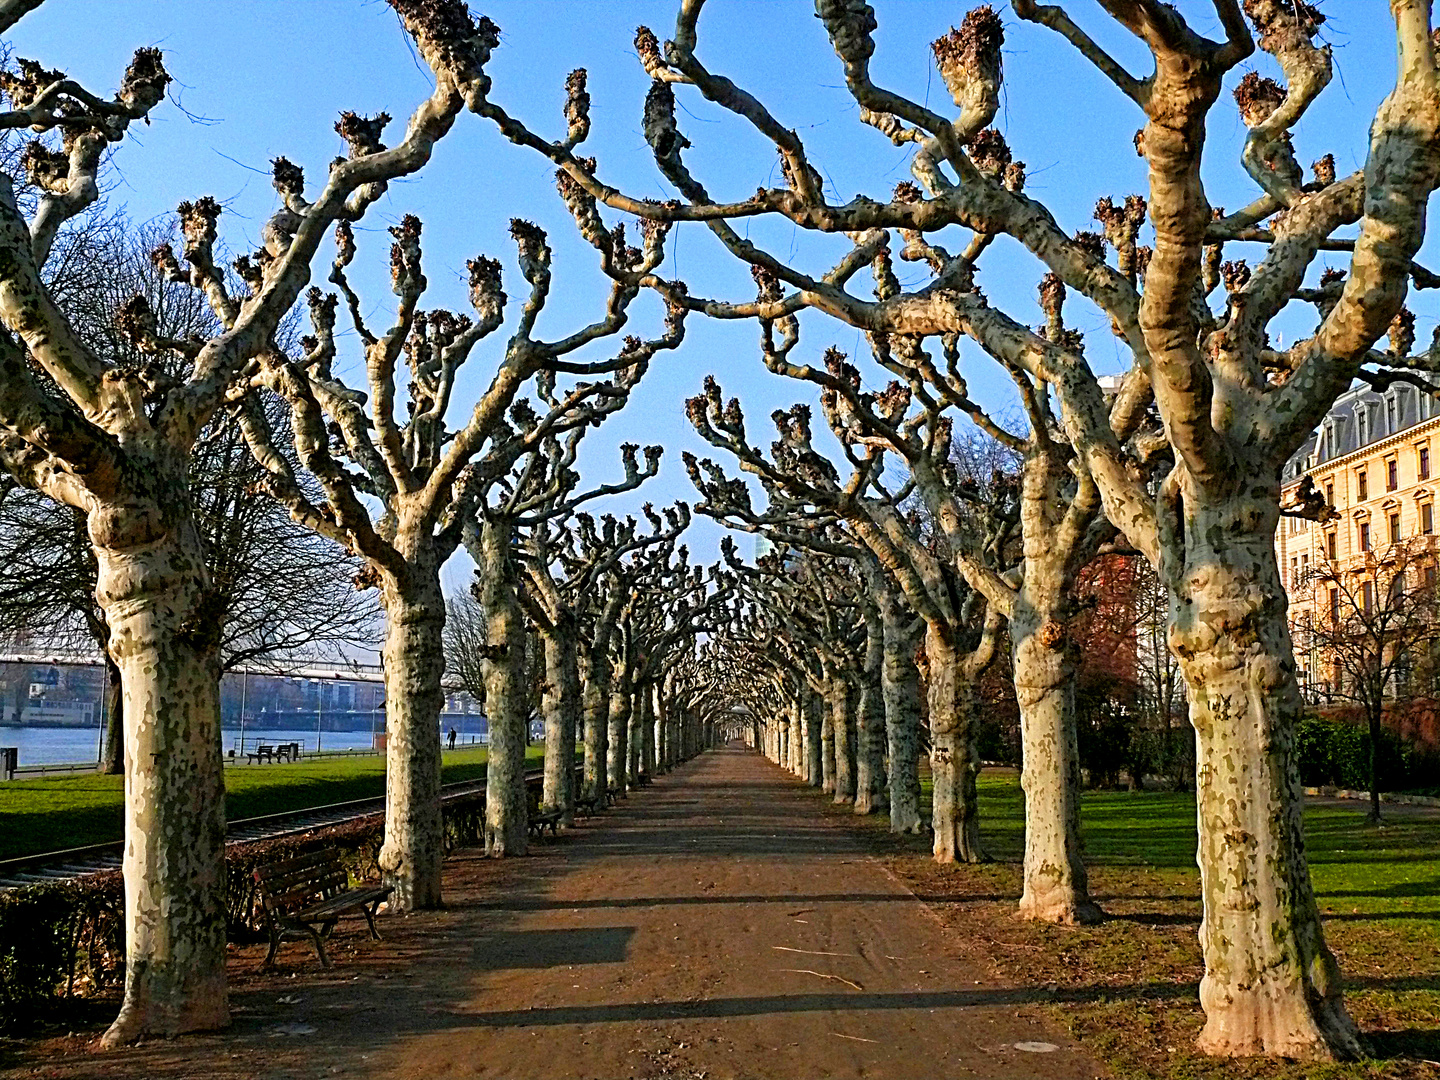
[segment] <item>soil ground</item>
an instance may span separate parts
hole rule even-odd
[[[93,1031],[26,1045],[9,1076],[144,1078],[452,1077],[719,1080],[725,1078],[895,1077],[1091,1078],[1103,1071],[1050,1025],[1036,992],[998,981],[982,951],[950,932],[878,859],[852,817],[817,813],[817,796],[755,753],[726,749],[703,755],[557,840],[536,843],[533,858],[496,863],[465,851],[446,862],[447,911],[382,920],[383,943],[371,943],[354,924],[337,932],[334,970],[326,974],[303,945],[286,945],[276,974],[259,975],[262,945],[234,949],[231,968],[234,1026],[223,1034],[190,1036],[106,1054],[91,1050]]]

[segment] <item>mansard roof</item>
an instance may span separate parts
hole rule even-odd
[[[1337,399],[1317,429],[1284,466],[1281,483],[1289,483],[1328,461],[1344,457],[1369,445],[1381,442],[1440,415],[1440,400],[1412,385],[1397,383],[1381,393],[1362,382],[1358,382]]]

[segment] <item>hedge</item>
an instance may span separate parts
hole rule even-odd
[[[0,1031],[31,1023],[44,1011],[61,1002],[102,993],[124,984],[124,893],[121,872],[109,871],[74,879],[41,883],[0,893]],[[256,867],[324,847],[335,847],[356,881],[378,879],[377,857],[383,836],[383,817],[376,815],[309,832],[227,846],[227,931],[230,942],[243,943],[264,939],[265,933],[256,900],[253,871]],[[447,801],[443,806],[447,849],[479,843],[483,839],[484,797],[481,793]]]
[[[1296,731],[1296,750],[1302,785],[1313,787],[1334,787],[1368,791],[1370,784],[1370,737],[1367,724],[1359,719],[1353,720],[1311,715],[1303,718]],[[1379,786],[1382,791],[1401,791],[1433,787],[1438,774],[1436,755],[1386,729],[1381,732],[1379,751]]]

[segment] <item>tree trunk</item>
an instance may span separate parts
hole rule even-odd
[[[1294,751],[1294,729],[1303,712],[1273,541],[1279,511],[1273,482],[1248,486],[1246,497],[1229,497],[1217,508],[1186,501],[1184,565],[1175,567],[1174,579],[1185,592],[1171,591],[1170,641],[1186,679],[1197,738],[1197,812],[1204,915],[1200,934],[1206,971],[1199,991],[1207,1022],[1197,1042],[1202,1052],[1226,1055],[1267,1054],[1301,1058],[1359,1055],[1358,1034],[1344,1007],[1338,966],[1325,943],[1304,853],[1301,793]]]
[[[608,771],[611,786],[620,794],[624,795],[628,787],[629,727],[631,706],[631,695],[628,670],[623,668],[621,673],[613,679],[608,711]]]
[[[444,853],[444,838],[440,799],[441,771],[440,714],[443,704],[443,656],[444,600],[437,574],[430,574],[419,558],[410,561],[414,577],[404,592],[392,581],[385,582],[383,600],[387,616],[387,633],[383,654],[386,695],[386,814],[384,840],[378,862],[394,892],[390,902],[395,911],[413,911],[441,906],[441,870]]]
[[[834,731],[833,738],[835,765],[834,803],[852,803],[855,797],[854,744],[855,727],[850,688],[847,681],[841,676],[831,680],[830,688],[831,710]]]
[[[654,716],[654,775],[659,775],[668,771],[671,739],[668,726],[669,722],[666,697],[663,692],[663,683],[658,681],[653,685],[651,697]]]
[[[609,706],[611,690],[612,670],[609,647],[610,631],[620,607],[621,593],[613,590],[597,620],[588,652],[583,704],[585,757],[584,774],[584,788],[587,798],[597,798],[602,801],[613,773],[608,770],[609,744]]]
[[[931,733],[933,851],[936,862],[980,862],[986,859],[979,841],[973,733],[980,706],[977,693],[959,655],[941,628],[931,625],[926,634],[926,648],[929,673],[929,713]]]
[[[628,727],[628,752],[626,762],[626,775],[628,788],[633,789],[638,788],[644,749],[644,733],[645,723],[643,691],[632,683],[629,706]]]
[[[653,779],[655,772],[656,741],[655,734],[655,718],[653,706],[653,683],[647,682],[637,687],[636,700],[639,707],[639,754],[637,776],[642,774]]]
[[[918,834],[924,829],[920,813],[921,788],[918,769],[919,749],[919,675],[915,660],[916,635],[908,628],[912,618],[896,594],[879,595],[884,630],[884,661],[882,667],[882,686],[889,757],[890,831],[896,833]]]
[[[866,608],[867,645],[861,677],[862,681],[856,717],[856,734],[855,813],[862,815],[873,813],[884,795],[886,732],[882,671],[884,664],[883,624],[878,610],[867,603]]]
[[[807,684],[802,684],[801,692],[804,708],[807,748],[807,781],[811,787],[822,787],[825,781],[825,752],[823,730],[825,724],[823,699]]]
[[[105,659],[106,685],[104,690],[106,719],[105,739],[98,772],[108,775],[117,775],[124,772],[124,700],[121,671],[101,644]]]
[[[1063,567],[1041,565],[1042,560],[1027,557],[1026,577],[1010,620],[1014,677],[1020,714],[1025,812],[1024,886],[1019,911],[1022,918],[1072,925],[1102,921],[1104,912],[1090,899],[1079,829],[1080,773],[1075,712],[1075,669],[1060,607]]]
[[[546,683],[542,704],[545,722],[545,753],[542,801],[545,807],[563,810],[563,824],[573,824],[574,804],[574,775],[576,728],[579,715],[580,691],[577,652],[573,626],[563,617],[543,635]]]
[[[524,855],[528,850],[528,808],[524,773],[529,724],[529,705],[525,672],[526,633],[518,596],[518,574],[511,555],[512,532],[507,524],[484,520],[481,527],[481,563],[479,570],[482,606],[487,620],[487,652],[485,662],[486,705],[489,727],[484,850],[489,857]]]
[[[835,726],[835,718],[832,706],[832,695],[830,691],[830,680],[826,679],[826,690],[822,702],[821,740],[822,758],[822,791],[826,793],[834,793],[836,789]]]
[[[809,763],[810,759],[810,736],[807,713],[807,706],[803,683],[797,685],[792,700],[798,744],[796,773],[803,782],[810,783]]]
[[[126,969],[122,1008],[101,1042],[108,1048],[144,1037],[226,1027],[230,1021],[225,980],[226,938],[224,844],[225,817],[219,705],[221,611],[207,577],[201,543],[189,515],[189,500],[181,486],[168,506],[102,507],[92,512],[88,524],[98,561],[96,596],[110,627],[109,653],[118,667],[122,686],[126,784],[124,857]]]
[[[793,771],[797,778],[808,783],[808,738],[806,709],[803,695],[798,693],[793,696],[791,706],[793,746]]]

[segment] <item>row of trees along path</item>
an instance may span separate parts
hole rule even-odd
[[[1154,70],[1136,77],[1058,6],[1013,0],[1017,17],[1064,36],[1106,82],[1095,91],[1136,112],[1150,190],[1096,202],[1097,232],[1064,233],[992,124],[1001,101],[1003,24],[986,4],[932,46],[954,108],[939,111],[871,79],[877,14],[860,0],[816,0],[816,11],[869,136],[912,150],[911,177],[890,193],[831,203],[802,140],[759,100],[701,60],[698,0],[681,4],[669,41],[642,27],[634,44],[652,85],[637,109],[658,170],[681,199],[636,198],[611,187],[580,147],[592,129],[585,71],[566,80],[563,138],[548,140],[506,109],[485,70],[500,29],[458,0],[389,0],[436,85],[388,146],[389,117],[343,113],[335,127],[346,148],[317,186],[286,157],[271,163],[280,207],[262,228],[260,250],[220,266],[221,205],[205,196],[178,207],[179,252],[167,238],[148,254],[165,291],[141,288],[114,313],[114,337],[82,332],[46,271],[59,239],[97,202],[103,153],[160,104],[170,78],[156,49],[140,49],[112,99],[27,59],[0,79],[12,106],[0,126],[34,132],[0,201],[0,462],[16,482],[82,515],[94,564],[96,613],[123,697],[127,800],[125,997],[106,1043],[225,1025],[223,815],[217,693],[229,596],[217,580],[199,509],[211,481],[196,456],[220,427],[244,440],[272,497],[297,525],[343,549],[384,608],[388,738],[384,868],[402,912],[441,905],[438,723],[447,613],[439,570],[463,543],[476,561],[476,675],[492,725],[484,852],[525,852],[523,767],[531,628],[538,637],[547,735],[545,801],[569,814],[577,730],[584,728],[584,789],[622,788],[694,751],[719,710],[742,708],[757,745],[862,814],[888,804],[893,829],[919,830],[919,745],[929,738],[936,859],[981,860],[975,790],[978,683],[1008,642],[1022,718],[1027,833],[1022,916],[1063,922],[1097,920],[1080,853],[1073,627],[1082,570],[1114,551],[1149,560],[1168,594],[1170,647],[1183,668],[1196,735],[1207,1052],[1327,1058],[1359,1054],[1305,864],[1292,736],[1302,707],[1273,545],[1281,468],[1353,378],[1417,380],[1440,365],[1434,349],[1413,356],[1405,290],[1440,281],[1413,262],[1440,167],[1440,100],[1428,1],[1391,0],[1398,80],[1374,119],[1365,167],[1342,177],[1326,154],[1303,176],[1291,132],[1332,75],[1314,7],[1275,0],[1214,0],[1222,39],[1205,38],[1160,0],[1104,0],[1105,17],[1140,41]],[[552,285],[546,232],[518,218],[510,226],[527,292],[466,422],[447,429],[458,372],[507,322],[499,262],[482,255],[468,262],[470,314],[423,309],[422,222],[407,214],[389,232],[394,319],[379,327],[350,279],[359,223],[395,180],[415,173],[467,111],[557,166],[559,194],[611,287],[601,312],[557,339],[535,330]],[[764,494],[714,460],[687,459],[705,514],[775,544],[772,556],[694,568],[679,541],[689,509],[646,510],[649,527],[581,513],[588,500],[636,487],[659,468],[660,448],[624,447],[622,482],[586,490],[576,464],[584,434],[622,407],[656,355],[680,347],[688,314],[754,321],[768,369],[817,390],[825,427],[817,447],[808,404],[777,412],[768,450],[748,436],[742,407],[711,380],[687,406],[691,423]],[[719,202],[686,164],[676,94],[700,94],[777,149],[783,185]],[[755,300],[703,298],[662,272],[669,229],[699,221],[756,279]],[[1248,134],[1241,165],[1258,190],[1252,204],[1229,214],[1210,208],[1201,179],[1205,132],[1229,79]],[[1004,235],[1034,257],[1042,327],[993,306],[977,287],[984,254]],[[746,237],[752,216],[847,238],[848,250],[829,268],[803,269]],[[1104,390],[1064,314],[1070,293],[1101,309],[1132,366]],[[831,347],[810,363],[800,345],[801,312],[813,327],[855,328],[894,383],[869,390],[857,362]],[[966,371],[989,363],[1005,371],[1024,406],[1019,422],[990,414],[969,394]],[[1292,300],[1315,307],[1314,331],[1281,350],[1265,329]],[[652,337],[623,336],[633,303],[648,293],[664,311]],[[190,290],[205,303],[181,326],[152,299]],[[1259,44],[1284,78],[1231,77]],[[1349,270],[1305,283],[1320,250],[1348,252]],[[341,346],[359,344],[363,387],[342,380]],[[327,287],[310,287],[314,260],[333,237]],[[1308,489],[1287,512],[1323,517],[1329,509]],[[601,207],[640,218],[638,247]],[[1,31],[39,3],[0,2]],[[1239,242],[1263,246],[1256,266],[1224,257]],[[921,271],[916,285],[900,284],[895,255]],[[954,253],[936,235],[953,226],[969,239]],[[308,333],[291,334],[286,319],[303,303]]]
[[[649,220],[704,222],[728,254],[755,269],[759,297],[734,303],[669,288],[675,300],[713,317],[755,319],[771,369],[822,386],[829,423],[861,477],[844,496],[864,500],[872,486],[856,446],[879,445],[903,461],[938,534],[921,557],[867,512],[851,512],[845,523],[903,585],[926,630],[929,671],[938,805],[957,809],[937,826],[941,858],[974,856],[961,829],[967,793],[963,684],[989,655],[994,619],[1012,618],[1016,680],[1026,718],[1026,800],[1036,838],[1027,854],[1026,909],[1038,917],[1093,918],[1073,840],[1075,773],[1064,608],[1075,568],[1109,530],[1155,565],[1170,597],[1169,640],[1186,677],[1197,748],[1206,1025],[1199,1044],[1213,1053],[1351,1057],[1361,1050],[1320,925],[1303,848],[1292,733],[1302,707],[1274,548],[1280,469],[1354,377],[1405,378],[1437,366],[1434,356],[1373,349],[1401,311],[1408,283],[1437,283],[1412,261],[1424,237],[1425,205],[1440,176],[1440,105],[1428,2],[1391,3],[1399,61],[1396,85],[1374,117],[1365,167],[1341,177],[1327,154],[1304,179],[1290,133],[1332,76],[1330,51],[1312,42],[1324,18],[1314,7],[1271,0],[1216,0],[1221,40],[1198,34],[1175,8],[1154,0],[1105,2],[1106,16],[1139,40],[1154,62],[1149,74],[1133,75],[1059,6],[1016,0],[1015,14],[1065,37],[1144,125],[1135,142],[1149,169],[1149,193],[1096,203],[1101,232],[1069,235],[1025,188],[1025,171],[992,124],[1001,101],[1003,27],[995,10],[982,5],[932,49],[955,109],[948,115],[871,78],[878,15],[858,0],[816,0],[859,120],[912,154],[912,176],[889,195],[832,204],[802,139],[755,94],[707,67],[700,50],[700,3],[681,4],[670,40],[642,27],[634,44],[652,83],[643,105],[643,128],[661,174],[683,197],[672,203],[631,196],[602,181],[599,165],[538,134],[489,93],[473,106],[511,139],[548,157],[599,202]],[[1018,381],[1031,432],[994,432],[1023,458],[1019,565],[964,532],[944,492],[950,412],[993,427],[968,397],[959,343],[964,337]],[[678,91],[699,94],[776,147],[784,183],[726,203],[689,169],[675,105]],[[1273,58],[1284,82],[1249,73],[1232,86],[1248,135],[1241,164],[1259,190],[1253,203],[1231,214],[1211,210],[1201,178],[1206,126],[1229,76],[1258,46]],[[1036,259],[1047,325],[1038,331],[991,305],[976,286],[981,258],[997,236],[1010,236]],[[888,391],[866,392],[844,364],[793,362],[802,309],[866,333],[876,360],[899,378]],[[1106,394],[1060,316],[1067,289],[1103,310],[1133,363],[1116,391]],[[850,250],[828,268],[809,271],[764,248],[741,225],[759,216],[850,239]],[[1292,299],[1316,305],[1316,329],[1285,350],[1271,346],[1264,329]],[[709,396],[701,431],[741,457],[738,414]],[[1320,249],[1352,251],[1349,271],[1304,284]],[[802,459],[800,502],[838,481],[831,470]],[[929,273],[907,290],[891,268],[893,250]],[[1257,266],[1223,258],[1226,243],[1264,244]],[[931,237],[953,226],[970,233],[964,250],[953,253]],[[874,276],[869,298],[849,288],[864,267]],[[782,445],[797,428],[794,416],[780,421]],[[1344,225],[1359,226],[1354,242],[1332,237]],[[1219,311],[1207,298],[1224,285]]]

